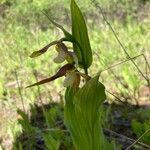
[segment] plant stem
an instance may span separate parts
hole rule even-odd
[[[26,112],[25,109],[24,102],[22,94],[21,89],[18,78],[17,72],[18,71],[14,70],[15,77],[17,82],[18,90],[20,97],[23,109],[24,112]]]

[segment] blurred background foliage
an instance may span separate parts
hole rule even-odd
[[[0,0],[0,131],[1,135],[7,138],[9,136],[13,137],[12,128],[17,117],[15,113],[17,108],[23,108],[20,101],[21,97],[18,93],[18,84],[21,89],[34,82],[35,82],[38,77],[39,80],[54,74],[58,67],[53,62],[53,58],[55,54],[54,48],[52,48],[45,54],[35,59],[30,59],[29,56],[32,52],[41,48],[50,42],[63,36],[62,32],[55,28],[43,14],[42,11],[46,11],[48,15],[63,26],[70,31],[70,0]],[[150,13],[150,0],[96,0],[101,6],[108,20],[114,28],[118,36],[132,58],[133,57],[143,53],[149,62],[150,62]],[[122,51],[113,34],[102,18],[97,9],[90,0],[82,1],[84,0],[79,0],[77,1],[87,21],[90,39],[95,61],[93,66],[90,71],[90,75],[94,75],[97,71],[105,69],[111,66],[111,65],[127,59],[123,51]],[[108,89],[122,97],[130,101],[139,99],[139,89],[146,85],[146,83],[139,74],[130,61],[126,63],[106,72],[102,72],[101,79]],[[59,80],[54,82],[40,87],[40,93],[44,100],[45,101],[51,99],[55,101],[59,100],[63,92],[63,87],[61,87],[61,80]],[[30,102],[31,103],[39,99],[38,88],[32,88],[32,90],[21,90],[21,95],[27,108]],[[141,56],[135,60],[138,65],[144,74],[148,75],[150,74],[147,70],[147,65],[146,65],[143,57]],[[36,72],[36,76],[32,73]],[[14,128],[14,130],[18,130],[18,128]]]

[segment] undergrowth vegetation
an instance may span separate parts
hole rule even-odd
[[[109,106],[103,106],[102,101],[101,106],[96,101],[102,93],[97,92],[92,96],[91,89],[82,89],[91,91],[84,97],[80,92],[74,97],[67,93],[70,98],[66,98],[66,105],[71,105],[71,110],[64,108],[64,99],[65,89],[62,85],[64,78],[44,85],[35,87],[31,89],[25,89],[26,86],[55,74],[65,63],[59,64],[54,63],[53,60],[62,61],[55,59],[59,51],[55,50],[54,46],[50,47],[46,53],[36,58],[31,59],[29,56],[33,52],[53,41],[58,40],[64,37],[63,32],[55,27],[52,20],[61,24],[71,34],[71,18],[69,4],[71,0],[46,0],[42,1],[38,0],[2,0],[0,3],[0,31],[0,109],[0,133],[1,135],[0,140],[1,148],[11,149],[12,145],[10,144],[15,138],[13,149],[32,149],[40,147],[44,149],[73,149],[74,145],[78,149],[92,149],[91,147],[78,147],[78,145],[85,146],[94,142],[97,147],[94,149],[98,149],[98,145],[108,145],[102,149],[119,149],[121,146],[126,148],[136,141],[128,140],[124,143],[117,138],[112,138],[112,136],[118,136],[110,132],[115,131],[132,139],[137,139],[150,129],[150,113],[148,105],[150,104],[149,80],[150,76],[150,53],[149,49],[150,45],[150,34],[149,30],[150,26],[150,18],[149,13],[150,2],[147,0],[118,0],[76,1],[80,8],[87,23],[88,32],[91,48],[86,47],[89,53],[83,52],[79,52],[81,48],[78,44],[82,45],[83,41],[81,40],[76,46],[66,42],[69,50],[76,49],[75,53],[79,62],[78,66],[85,70],[85,75],[81,74],[85,80],[89,80],[87,73],[87,68],[91,65],[88,72],[89,76],[93,77],[100,71],[100,80],[105,87],[107,98],[105,103],[109,103]],[[133,145],[135,149],[148,148],[150,137],[148,132],[138,141]],[[88,107],[97,109],[98,105],[102,111],[92,114],[97,117],[98,123],[91,120],[92,124],[88,120],[82,120],[83,117],[88,118],[91,114],[85,113],[81,113],[80,109],[86,112],[90,112]],[[87,132],[94,123],[97,125],[94,132],[95,138],[91,139],[90,135],[86,135]],[[112,32],[111,27],[113,28],[126,51],[131,56],[128,57]],[[97,94],[94,106],[90,102],[91,98]],[[76,107],[72,104],[68,103],[70,99],[77,102]],[[72,31],[73,36],[81,35],[75,33],[79,27],[74,27],[76,31]],[[87,96],[87,105],[80,103]],[[136,68],[131,59],[137,64],[141,72]],[[104,14],[110,25],[102,19]],[[77,124],[72,127],[73,122],[81,122],[80,126]],[[93,64],[90,54],[91,49],[92,50]],[[97,76],[91,82],[98,81]],[[103,15],[101,11],[98,6],[102,6]],[[99,132],[96,130],[100,124]],[[38,114],[42,118],[37,118]],[[78,116],[74,118],[70,115]],[[82,145],[78,143],[86,142]],[[65,112],[65,118],[62,116]],[[50,105],[46,108],[47,103]],[[75,58],[72,59],[76,63]],[[38,106],[34,106],[35,102]],[[51,21],[46,16],[50,17]],[[68,85],[65,80],[65,85]],[[20,137],[21,131],[23,133]]]

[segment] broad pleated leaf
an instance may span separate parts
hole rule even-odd
[[[102,84],[98,81],[99,77],[100,76],[96,76],[88,81],[83,87],[76,92],[75,92],[73,88],[69,88],[66,90],[65,101],[66,99],[65,112],[65,120],[68,127],[71,133],[74,145],[77,150],[103,150],[101,149],[107,150],[111,150],[112,149],[110,145],[105,139],[103,135],[101,126],[102,122],[100,118],[100,112],[102,112],[100,108],[102,107],[102,103],[106,98],[104,85]]]
[[[92,63],[92,53],[90,44],[87,30],[86,24],[82,14],[79,8],[75,2],[74,0],[71,0],[71,10],[72,26],[72,34],[76,42],[73,43],[73,47],[76,54],[79,60],[79,64],[84,68],[87,69]]]
[[[62,77],[63,76],[67,73],[68,70],[70,70],[74,69],[74,66],[71,64],[67,64],[65,65],[61,68],[60,69],[55,75],[49,78],[45,79],[33,84],[26,87],[27,88],[35,86],[40,85],[53,81],[58,78]]]

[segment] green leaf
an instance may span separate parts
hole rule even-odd
[[[52,133],[44,133],[43,135],[45,144],[48,150],[58,150],[60,145],[60,141],[58,139],[54,139],[51,134]]]
[[[92,53],[90,44],[87,30],[86,24],[82,14],[79,8],[75,2],[74,0],[71,0],[71,10],[72,26],[72,35],[75,39],[76,42],[73,43],[73,48],[79,60],[79,64],[85,69],[87,69],[92,63]]]
[[[21,119],[18,119],[19,124],[21,124],[23,131],[24,129],[27,133],[32,134],[30,133],[34,132],[34,127],[30,124],[29,117],[25,112],[20,109],[17,109],[18,116],[19,114],[21,117]]]
[[[40,85],[53,81],[58,78],[62,77],[63,76],[67,73],[68,70],[70,70],[74,69],[74,66],[71,64],[67,64],[65,65],[59,69],[59,71],[53,76],[49,78],[45,79],[33,84],[26,87],[27,88],[35,86]]]
[[[113,149],[111,145],[106,141],[103,134],[101,124],[102,126],[102,121],[100,117],[102,113],[102,109],[99,109],[102,107],[102,103],[106,98],[104,85],[98,81],[99,77],[99,75],[91,79],[80,89],[76,92],[73,88],[68,88],[66,91],[65,98],[66,102],[65,109],[65,121],[71,133],[74,145],[75,145],[75,149],[80,150],[85,150],[83,149],[90,150],[98,150],[105,149],[103,150]]]

